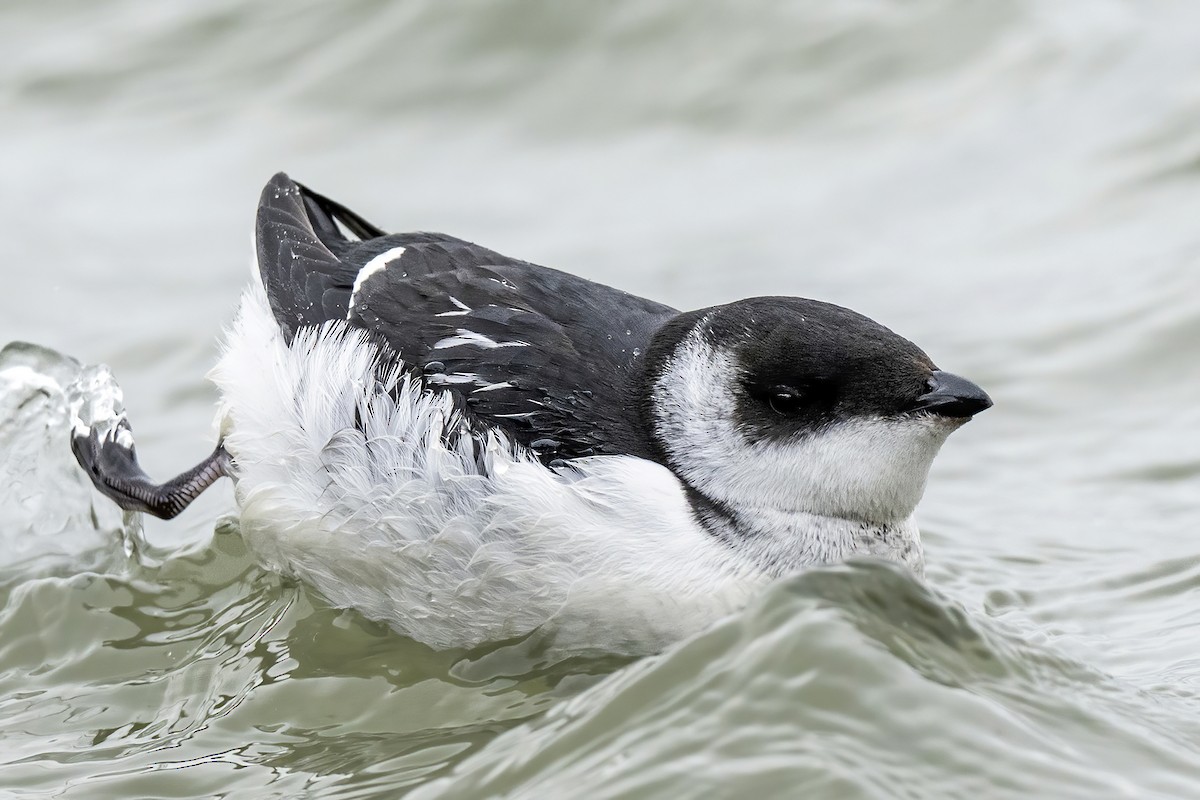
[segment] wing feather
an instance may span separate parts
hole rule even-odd
[[[679,313],[672,308],[569,274],[505,256],[463,240],[437,233],[386,234],[340,204],[311,192],[280,173],[265,188],[258,216],[258,251],[260,271],[274,315],[289,339],[301,328],[337,318],[367,330],[424,380],[430,390],[454,392],[476,420],[503,430],[516,440],[532,448],[544,462],[601,454],[629,454],[653,459],[653,450],[640,416],[644,357],[655,331]],[[373,258],[400,247],[404,251],[381,267],[360,275]]]

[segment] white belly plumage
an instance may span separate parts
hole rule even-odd
[[[425,393],[398,374],[381,378],[375,367],[375,349],[341,321],[299,333],[290,345],[284,341],[257,280],[247,292],[213,378],[223,393],[221,421],[226,449],[234,458],[243,536],[266,566],[306,580],[335,605],[354,608],[436,648],[463,647],[524,635],[544,625],[553,632],[555,646],[577,651],[645,653],[703,627],[745,603],[771,577],[696,525],[678,479],[665,467],[633,457],[605,456],[577,460],[560,474],[517,454],[494,433],[479,467],[471,443],[447,444],[444,429],[459,424],[448,396]]]

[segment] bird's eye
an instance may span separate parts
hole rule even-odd
[[[777,413],[783,415],[794,415],[800,411],[804,403],[804,395],[799,391],[790,387],[776,387],[769,390],[766,397],[768,405]]]

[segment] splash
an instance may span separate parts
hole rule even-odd
[[[140,538],[140,521],[123,513],[96,491],[73,457],[70,446],[71,429],[84,421],[112,431],[123,414],[122,392],[105,366],[84,366],[72,357],[38,345],[14,341],[0,350],[0,470],[0,570],[21,564],[23,575],[31,574],[30,562],[41,563],[32,572],[55,571],[72,564],[75,569],[95,568],[111,559],[113,542],[123,542],[129,555]]]

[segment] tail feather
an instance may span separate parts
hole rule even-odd
[[[371,223],[355,212],[302,184],[294,183],[301,191],[306,209],[319,237],[328,245],[332,246],[336,242],[347,241],[338,227],[339,223],[361,241],[388,235],[385,231]]]
[[[318,325],[330,319],[345,319],[357,269],[340,258],[337,253],[348,240],[336,226],[339,221],[355,235],[379,236],[382,231],[336,203],[306,189],[282,172],[272,177],[262,192],[257,214],[256,245],[259,273],[274,316],[288,341],[303,327]]]

